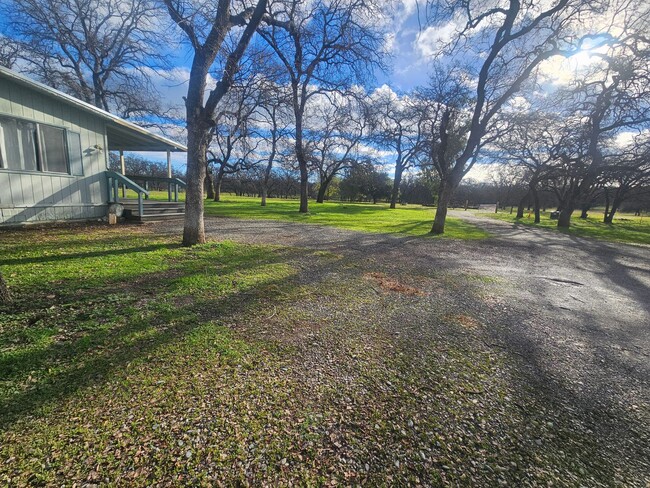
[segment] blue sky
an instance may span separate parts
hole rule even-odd
[[[397,93],[404,93],[424,84],[427,82],[432,53],[436,43],[438,30],[423,27],[422,12],[418,12],[416,0],[402,0],[396,8],[393,21],[389,23],[390,29],[386,46],[391,55],[388,72],[375,72],[375,86],[388,85]],[[180,106],[187,89],[187,83],[192,56],[190,51],[185,45],[179,45],[170,54],[171,69],[164,72],[152,73],[155,84],[161,94],[162,98],[170,103]],[[155,160],[163,160],[165,156],[155,153],[140,154]],[[184,155],[178,154],[173,156],[174,166],[181,165]]]
[[[418,0],[397,0],[392,18],[388,23],[388,32],[385,48],[390,53],[389,68],[386,72],[375,72],[375,87],[386,85],[399,95],[427,83],[433,55],[441,41],[448,41],[456,26],[452,22],[435,27],[427,26],[423,12],[418,7]],[[161,40],[160,49],[168,52],[169,68],[150,70],[151,80],[158,90],[163,101],[182,110],[183,102],[182,97],[186,95],[190,68],[192,60],[192,53],[188,46],[181,43],[179,35],[175,44],[170,45],[168,40]],[[184,137],[182,127],[171,127],[164,135],[183,142]],[[176,169],[182,170],[185,163],[185,153],[174,153],[171,158]],[[162,153],[144,153],[137,153],[143,157],[162,162],[166,161],[166,155]],[[387,161],[386,170],[391,171],[390,164],[391,156],[387,154],[383,158]],[[5,21],[0,18],[0,31],[4,31],[6,27]]]
[[[435,41],[435,29],[423,27],[424,21],[422,12],[418,12],[417,0],[397,0],[393,13],[394,17],[388,24],[389,30],[386,48],[391,54],[388,72],[375,72],[376,86],[389,85],[396,93],[404,93],[427,82],[429,66]],[[188,46],[179,42],[171,47],[166,40],[159,48],[168,51],[169,68],[150,71],[152,80],[159,92],[162,100],[170,105],[182,108],[183,102],[182,97],[187,93],[187,82],[192,59],[192,53]],[[166,155],[162,153],[138,153],[138,155],[157,161],[166,161]],[[172,156],[173,165],[179,169],[184,165],[184,154],[175,152]],[[173,128],[164,135],[183,141],[183,135]],[[5,32],[8,26],[5,19],[0,18],[0,32]]]

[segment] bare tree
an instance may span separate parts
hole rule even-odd
[[[603,221],[612,225],[615,214],[627,199],[643,190],[650,191],[650,138],[646,135],[635,137],[630,145],[623,150],[604,170],[605,185],[603,190],[606,202]]]
[[[254,163],[251,158],[259,144],[259,140],[253,142],[251,127],[252,117],[260,104],[260,80],[252,73],[245,73],[224,97],[220,103],[218,112],[215,116],[215,124],[211,132],[211,144],[208,153],[207,165],[215,168],[214,179],[214,191],[213,200],[216,202],[220,201],[221,191],[221,185],[224,175],[236,173],[250,168]]]
[[[3,35],[0,35],[0,66],[11,69],[13,69],[15,65],[19,58],[20,53],[22,49],[20,43]]]
[[[571,0],[555,0],[543,3],[531,1],[509,0],[500,5],[476,0],[451,0],[429,4],[432,22],[437,25],[448,24],[457,22],[459,26],[453,40],[444,50],[448,54],[463,54],[471,68],[474,63],[479,67],[475,82],[474,95],[465,108],[469,114],[470,123],[463,148],[448,167],[441,173],[441,187],[436,215],[431,232],[435,234],[443,233],[448,207],[454,191],[475,163],[481,148],[486,145],[485,136],[492,130],[495,117],[531,77],[543,62],[555,56],[570,56],[580,51],[587,38],[594,45],[607,43],[611,38],[599,31],[600,37],[575,35],[592,19],[591,15],[599,12],[603,8],[599,1]],[[445,137],[443,127],[440,136]]]
[[[127,2],[120,0],[7,0],[0,11],[8,18],[8,34],[22,45],[18,54],[25,68],[44,82],[98,107],[128,117],[161,112],[156,92],[150,80],[150,68],[166,65],[159,47],[164,34],[157,21],[159,10],[153,0],[136,0]]]
[[[419,100],[424,111],[423,119],[427,121],[427,135],[425,141],[425,153],[417,156],[426,158],[420,161],[420,166],[424,168],[433,167],[440,180],[438,187],[437,209],[436,216],[440,215],[443,220],[443,231],[446,214],[446,209],[450,202],[455,188],[449,181],[457,160],[465,147],[470,125],[469,118],[465,109],[471,100],[468,87],[463,76],[463,72],[455,68],[449,71],[438,68],[435,69],[428,86],[420,90]]]
[[[371,138],[379,147],[388,148],[395,153],[395,169],[391,195],[390,208],[394,209],[397,203],[402,176],[405,172],[416,165],[419,155],[425,146],[426,134],[426,127],[429,122],[426,110],[421,110],[422,99],[415,95],[406,95],[400,98],[390,90],[377,90],[371,98]]]
[[[355,157],[362,139],[364,137],[368,119],[364,105],[360,98],[350,94],[328,97],[330,103],[320,104],[317,109],[309,114],[310,119],[316,119],[310,125],[315,128],[307,135],[306,151],[311,162],[310,168],[318,174],[319,180],[319,187],[316,203],[323,203],[329,186],[335,177],[350,167],[357,158]]]
[[[558,150],[559,157],[572,164],[571,173],[575,175],[562,201],[558,227],[569,227],[572,214],[579,203],[588,199],[606,168],[609,160],[616,159],[619,152],[615,140],[622,131],[639,131],[650,128],[650,44],[643,35],[636,35],[617,41],[606,54],[600,56],[604,64],[595,66],[584,80],[579,80],[569,94],[570,98],[566,108],[567,114],[573,118],[573,126],[564,138]]]
[[[523,218],[525,202],[532,196],[535,219],[535,223],[539,223],[541,219],[540,212],[541,208],[539,194],[541,188],[547,181],[553,177],[555,155],[553,149],[561,127],[560,122],[556,116],[536,110],[534,113],[530,111],[509,113],[502,116],[508,126],[499,139],[493,142],[499,156],[523,171],[522,180],[528,190],[520,200],[515,218],[519,219]]]
[[[290,125],[292,121],[291,96],[284,88],[275,81],[276,76],[262,78],[259,83],[260,99],[258,110],[252,115],[253,123],[256,127],[252,128],[254,136],[266,141],[265,154],[261,155],[260,162],[264,167],[260,179],[261,206],[266,206],[268,193],[273,167],[276,159],[283,151],[282,143],[290,133]]]
[[[304,138],[306,108],[312,98],[324,93],[347,90],[354,82],[362,83],[375,65],[381,65],[382,34],[377,30],[374,17],[378,14],[376,7],[367,0],[316,0],[310,3],[299,0],[276,0],[271,6],[271,14],[266,20],[267,25],[259,29],[261,35],[275,53],[286,71],[287,81],[291,89],[295,128],[295,153],[299,168],[301,181],[300,212],[308,213],[309,161]]]
[[[203,216],[204,206],[203,192],[207,169],[207,152],[209,148],[218,104],[230,89],[242,59],[254,34],[260,23],[267,7],[267,0],[259,0],[252,6],[241,5],[241,9],[234,14],[230,0],[218,0],[216,8],[206,4],[195,6],[182,0],[163,0],[172,19],[184,34],[194,53],[190,75],[187,96],[185,100],[188,147],[186,204],[183,245],[188,246],[205,242],[204,220]],[[224,45],[225,37],[236,28],[243,28],[236,31],[237,37],[234,48],[227,55],[221,69],[221,74],[214,89],[210,90],[206,98],[208,75]]]

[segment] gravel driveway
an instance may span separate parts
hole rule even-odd
[[[482,304],[458,302],[455,306],[468,308],[485,324],[480,339],[487,345],[507,352],[520,375],[522,383],[564,406],[567,412],[580,412],[582,428],[608,443],[608,448],[634,454],[636,470],[640,470],[640,487],[650,478],[650,428],[650,248],[606,243],[508,223],[461,211],[452,211],[451,215],[465,219],[489,231],[494,237],[480,241],[465,241],[364,233],[328,227],[266,220],[206,218],[206,230],[211,239],[224,239],[247,243],[287,245],[336,253],[361,262],[371,262],[389,274],[404,275],[426,272],[475,276],[483,284],[485,300]],[[181,223],[158,223],[154,229],[159,232],[181,232]]]

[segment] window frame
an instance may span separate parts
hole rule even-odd
[[[19,173],[38,174],[55,175],[65,177],[76,177],[83,176],[83,169],[84,156],[82,147],[80,147],[81,169],[81,174],[77,175],[73,173],[71,161],[72,156],[69,141],[69,134],[77,134],[81,143],[81,133],[62,126],[40,122],[22,117],[17,117],[10,114],[0,113],[0,119],[11,119],[18,121],[34,124],[35,128],[34,133],[34,150],[36,158],[36,170],[10,168],[6,157],[7,149],[5,146],[4,129],[0,125],[0,171]],[[64,154],[66,161],[66,172],[43,170],[43,159],[42,152],[45,147],[41,138],[41,126],[52,127],[63,131],[63,136]],[[23,148],[21,148],[21,157],[23,157]]]

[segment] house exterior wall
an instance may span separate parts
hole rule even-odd
[[[82,155],[83,176],[73,176],[64,174],[6,169],[0,168],[0,224],[12,224],[25,222],[99,218],[106,215],[108,198],[107,184],[104,172],[107,168],[107,145],[105,121],[89,113],[7,79],[0,78],[0,115],[62,127],[80,134]]]

